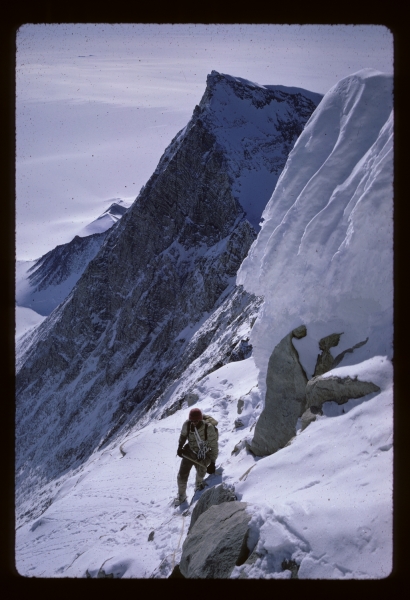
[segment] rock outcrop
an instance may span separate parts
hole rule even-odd
[[[344,378],[333,376],[327,377],[319,376],[311,379],[306,386],[306,406],[312,410],[313,406],[316,410],[321,408],[324,402],[333,401],[339,404],[344,404],[350,399],[354,399],[359,398],[371,393],[380,391],[380,388],[372,382],[366,382],[348,377]]]
[[[348,400],[360,398],[374,392],[379,392],[380,388],[372,382],[367,382],[356,379],[351,379],[350,377],[342,378],[335,376],[324,377],[318,376],[311,379],[306,386],[306,409],[301,418],[301,427],[302,431],[312,422],[316,420],[317,415],[323,414],[322,407],[325,402],[335,402],[340,405],[345,404]]]
[[[185,578],[228,578],[234,567],[243,564],[249,556],[249,551],[247,547],[248,524],[252,516],[246,512],[247,503],[233,501],[211,506],[198,518],[183,544],[181,560],[179,565],[180,571]]]
[[[318,408],[314,406],[307,408],[302,415],[301,420],[301,431],[302,431],[312,422],[316,420],[317,413],[318,414],[323,414],[321,408]]]
[[[317,358],[314,374],[315,377],[323,374],[338,366],[346,354],[354,352],[354,350],[359,348],[366,344],[369,338],[356,344],[351,348],[345,350],[334,358],[330,352],[330,348],[337,346],[339,343],[342,333],[335,333],[321,339],[319,342],[319,346],[322,352]]]
[[[325,337],[319,340],[319,347],[322,352],[320,355],[318,355],[314,373],[314,376],[318,376],[332,369],[334,364],[334,358],[330,352],[330,348],[337,346],[339,343],[342,333],[335,333]]]
[[[235,495],[233,486],[229,486],[225,484],[220,484],[205,491],[195,506],[192,514],[189,529],[190,531],[199,517],[212,506],[221,504],[225,502],[231,502],[237,500]]]
[[[307,381],[305,372],[299,361],[298,353],[291,342],[293,337],[299,339],[306,336],[306,327],[302,325],[291,332],[275,347],[269,360],[266,382],[267,388],[264,408],[256,424],[254,436],[250,446],[251,451],[256,455],[261,456],[269,455],[284,447],[295,434],[297,421],[302,415],[306,407],[305,393]]]

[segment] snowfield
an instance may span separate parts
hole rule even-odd
[[[246,570],[249,578],[290,578],[291,572],[281,568],[282,560],[292,558],[300,563],[299,578],[371,578],[388,576],[392,566],[392,459],[392,366],[385,357],[377,357],[358,366],[335,369],[333,374],[359,374],[359,379],[375,381],[381,388],[381,393],[346,403],[338,416],[323,416],[294,438],[289,446],[271,456],[257,458],[248,453],[243,443],[256,419],[251,416],[261,400],[257,386],[257,371],[252,358],[225,365],[202,380],[195,391],[200,393],[199,408],[218,419],[220,453],[217,462],[217,474],[205,478],[210,486],[223,482],[234,485],[239,500],[249,502],[248,511],[252,513],[250,542],[262,556],[256,563],[235,568],[232,579]],[[189,410],[182,410],[167,418],[150,423],[116,445],[96,453],[71,478],[56,483],[54,501],[40,518],[17,529],[16,566],[21,575],[43,577],[87,577],[96,577],[100,570],[115,577],[167,577],[180,559],[182,546],[189,526],[189,516],[182,515],[186,505],[176,510],[170,505],[176,494],[176,477],[180,461],[176,454],[179,433]],[[187,498],[193,498],[194,475],[191,471]],[[235,419],[250,417],[248,425],[236,428]],[[238,399],[244,400],[244,411],[238,416]]]
[[[326,94],[297,141],[264,212],[262,228],[236,278],[247,291],[265,297],[251,333],[252,357],[224,365],[188,387],[200,397],[195,405],[218,420],[220,452],[216,463],[217,472],[205,478],[209,486],[225,483],[234,486],[238,500],[248,503],[247,510],[251,515],[248,549],[256,554],[255,562],[235,567],[230,578],[292,578],[290,564],[299,564],[298,579],[381,579],[392,572],[393,398],[392,338],[393,334],[392,157],[392,78],[368,68],[342,80]],[[41,577],[83,577],[166,578],[179,562],[192,510],[202,492],[193,494],[194,469],[187,488],[191,506],[172,507],[180,459],[176,455],[179,433],[189,411],[187,404],[166,418],[159,417],[176,399],[177,391],[171,389],[164,405],[149,412],[130,434],[95,452],[82,466],[47,485],[53,492],[53,501],[38,519],[25,524],[16,523],[16,567],[21,575]],[[298,424],[293,438],[284,448],[267,457],[255,457],[247,448],[265,401],[267,364],[274,348],[290,331],[303,324],[308,336],[293,342],[308,378],[312,378],[322,336],[343,332],[339,346],[331,349],[333,357],[367,339],[364,345],[345,355],[340,365],[323,375],[374,382],[381,390],[341,405],[327,401],[321,414],[303,432]]]

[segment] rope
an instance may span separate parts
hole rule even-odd
[[[140,433],[139,433],[134,436],[129,438],[128,438],[121,444],[119,449],[122,455],[123,458],[126,454],[125,450],[123,448],[124,444],[142,434]]]
[[[172,558],[171,572],[173,571],[175,564],[175,557],[176,553],[179,549],[184,529],[184,526],[185,516],[182,516],[182,525],[181,532],[178,543],[177,547],[174,551]]]
[[[194,428],[194,432],[198,446],[198,452],[196,453],[199,460],[205,459],[206,455],[206,453],[209,449],[206,443],[206,442],[201,439],[197,430],[195,426]]]

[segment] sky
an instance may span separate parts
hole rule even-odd
[[[260,25],[25,24],[17,31],[16,82],[16,251],[18,260],[34,260],[59,244],[68,242],[88,223],[104,212],[115,198],[133,201],[154,170],[163,152],[177,132],[185,126],[204,93],[207,75],[213,70],[264,84],[294,86],[324,94],[342,78],[366,67],[393,74],[393,35],[384,26]]]

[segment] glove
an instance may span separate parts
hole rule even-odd
[[[211,462],[207,468],[207,472],[208,474],[212,474],[215,473],[215,463],[216,462],[212,461]]]
[[[177,456],[181,457],[182,459],[182,446],[178,446],[177,452]]]

